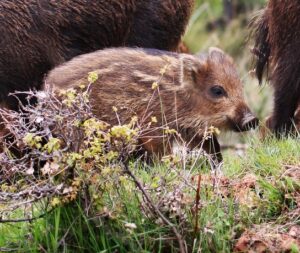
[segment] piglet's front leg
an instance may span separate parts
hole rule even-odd
[[[207,139],[204,139],[203,136],[199,136],[196,136],[190,141],[189,146],[190,149],[201,148],[211,157],[211,161],[213,162],[213,168],[216,168],[221,162],[222,164],[223,159],[221,151],[221,147],[216,136],[214,135]]]

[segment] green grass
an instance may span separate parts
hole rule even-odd
[[[204,177],[209,177],[210,171],[206,169],[202,170],[201,205],[199,212],[199,231],[194,235],[195,215],[191,210],[195,194],[187,184],[182,191],[189,200],[185,199],[181,210],[184,214],[185,221],[176,220],[181,216],[170,219],[184,234],[190,252],[197,252],[201,248],[202,252],[231,252],[236,239],[241,232],[255,224],[278,221],[278,223],[283,224],[288,221],[297,224],[300,220],[290,220],[286,215],[287,211],[296,208],[294,200],[286,197],[289,193],[300,190],[300,182],[289,176],[283,176],[287,165],[300,166],[300,145],[299,138],[288,138],[280,141],[270,138],[262,142],[254,136],[249,140],[250,146],[243,157],[232,157],[231,153],[225,154],[224,176],[220,175],[215,178],[222,180],[225,176],[230,182],[242,182],[246,175],[255,175],[257,183],[251,191],[248,203],[239,202],[236,198],[233,188],[228,186],[228,193],[221,184],[217,187]],[[83,204],[79,201],[56,209],[45,217],[31,223],[5,224],[0,224],[0,249],[13,249],[17,252],[178,252],[178,245],[170,228],[159,222],[157,218],[145,213],[145,205],[139,192],[130,180],[126,180],[126,183],[120,185],[118,189],[112,188],[103,194],[101,202],[103,212],[91,215],[92,219],[85,217],[83,209]],[[149,192],[154,202],[158,203],[161,195],[154,192],[163,184],[160,180],[164,179],[164,189],[172,193],[176,187],[183,184],[176,171],[165,164],[158,164],[146,170],[141,167],[132,168],[135,174],[144,185],[152,188],[154,190]],[[198,166],[187,165],[185,171],[192,174],[187,178],[191,180],[200,173]],[[125,228],[128,223],[136,224],[136,229]],[[179,225],[180,221],[185,223]]]

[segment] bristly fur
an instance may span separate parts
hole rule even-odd
[[[54,67],[78,55],[109,47],[129,46],[134,47],[155,48],[165,50],[176,51],[178,45],[184,32],[193,7],[194,0],[158,0],[154,1],[144,0],[93,0],[89,1],[75,0],[0,0],[0,103],[5,102],[11,109],[16,109],[18,103],[13,99],[9,100],[6,95],[16,90],[22,91],[35,88],[39,89],[45,74]]]
[[[245,116],[251,114],[250,110],[244,100],[242,86],[232,59],[219,49],[212,48],[207,55],[196,56],[185,54],[180,54],[151,49],[142,49],[116,48],[96,51],[92,53],[79,56],[51,71],[46,79],[46,83],[58,90],[77,87],[77,85],[87,82],[86,77],[88,72],[95,71],[99,74],[99,79],[90,86],[90,101],[96,117],[111,124],[128,123],[133,115],[137,115],[140,123],[148,124],[151,116],[155,116],[158,122],[152,136],[163,136],[163,125],[175,129],[181,134],[187,143],[193,143],[191,148],[201,144],[204,132],[207,127],[213,126],[220,129],[244,131]],[[143,137],[141,141],[148,153],[163,154],[164,142],[168,139]],[[224,96],[215,97],[210,88],[222,86],[224,90]],[[119,118],[111,111],[114,106],[118,109]],[[213,144],[217,146],[217,140],[214,140]],[[197,136],[192,141],[188,138]]]
[[[268,24],[267,9],[264,9],[257,13],[257,14],[252,20],[250,24],[250,28],[252,31],[252,35],[254,38],[254,47],[252,51],[256,58],[255,69],[256,75],[260,83],[262,83],[263,74],[267,71],[269,61],[270,53],[270,45],[268,39],[269,29]]]
[[[279,136],[283,133],[289,133],[293,128],[293,122],[296,110],[300,102],[300,52],[299,48],[300,42],[300,0],[269,0],[265,9],[253,24],[255,34],[255,43],[254,54],[258,57],[256,65],[256,75],[261,82],[264,70],[268,69],[268,78],[274,88],[274,109],[273,114],[269,121],[269,125]]]

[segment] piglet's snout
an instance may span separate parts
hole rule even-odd
[[[240,131],[247,131],[251,129],[255,129],[259,124],[259,120],[250,112],[247,112],[242,119],[242,123],[240,127],[241,128]]]
[[[232,121],[232,126],[234,131],[240,132],[247,131],[253,129],[254,129],[259,125],[259,121],[246,105],[242,105],[237,108],[235,117]]]

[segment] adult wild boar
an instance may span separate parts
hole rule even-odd
[[[193,0],[159,0],[155,1],[141,0],[90,0],[86,1],[78,0],[0,0],[0,102],[12,109],[17,109],[17,101],[11,97],[6,97],[10,92],[27,90],[31,88],[39,89],[45,74],[55,66],[69,60],[77,55],[87,53],[108,47],[131,46],[169,50],[175,51],[183,34],[193,6]]]
[[[300,1],[296,0],[283,1],[269,0],[267,6],[253,23],[255,32],[255,46],[253,51],[257,57],[256,68],[256,74],[261,83],[263,74],[267,68],[268,77],[274,89],[274,108],[272,117],[268,119],[268,124],[279,136],[283,133],[288,133],[293,127],[293,121],[297,119],[296,110],[300,103],[300,52],[299,48],[300,42]]]
[[[95,116],[111,124],[128,123],[133,115],[137,116],[140,121],[150,121],[150,117],[156,117],[157,121],[156,130],[151,132],[151,136],[141,137],[140,142],[148,153],[160,156],[171,151],[172,139],[163,138],[163,129],[167,126],[178,131],[184,140],[194,148],[200,145],[205,129],[211,126],[226,130],[245,131],[257,125],[258,121],[253,115],[244,100],[242,86],[232,59],[219,49],[211,48],[208,54],[197,56],[173,53],[158,50],[154,50],[119,48],[121,49],[106,49],[76,57],[70,61],[56,68],[50,72],[45,82],[58,90],[72,88],[86,82],[87,72],[96,71],[99,75],[98,80],[90,86],[90,100]],[[219,143],[214,135],[213,143],[218,160],[221,160]],[[113,106],[118,109],[118,118],[112,110]],[[204,145],[207,150],[212,152],[210,145]]]

